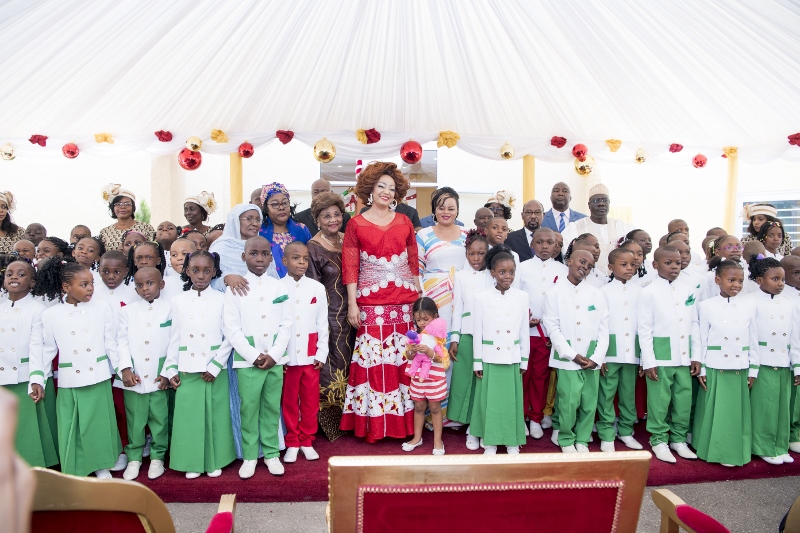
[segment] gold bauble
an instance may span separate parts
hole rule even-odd
[[[15,150],[10,143],[7,143],[0,147],[0,159],[7,161],[10,161],[16,158]]]
[[[336,149],[334,145],[325,138],[323,138],[316,143],[315,144],[313,150],[315,159],[322,163],[329,163],[336,157]]]
[[[585,177],[591,175],[594,170],[596,165],[595,160],[592,156],[587,155],[582,162],[579,158],[575,158],[574,162],[574,166],[576,173],[580,175]]]
[[[503,159],[511,159],[515,156],[515,151],[513,147],[507,141],[500,149],[500,154]]]
[[[640,164],[644,163],[647,159],[649,155],[648,154],[643,148],[639,148],[636,152],[635,157],[635,161],[639,164]]]
[[[186,141],[186,147],[191,151],[196,152],[201,150],[202,146],[202,141],[199,137],[195,136],[190,136]]]

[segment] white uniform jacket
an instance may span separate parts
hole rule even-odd
[[[703,274],[698,272],[693,269],[691,271],[688,266],[687,268],[681,271],[675,282],[686,285],[693,293],[697,299],[699,299],[704,289],[704,283],[706,282],[706,278]]]
[[[30,373],[29,362],[32,357],[41,360],[42,344],[42,314],[46,307],[42,302],[35,299],[33,295],[29,294],[14,303],[7,299],[0,304],[0,385],[13,385],[28,382]],[[43,369],[38,371],[43,379],[47,376]]]
[[[509,365],[519,363],[521,369],[527,369],[530,352],[528,309],[528,299],[525,293],[512,287],[503,294],[495,287],[481,291],[475,296],[473,314],[473,331],[474,371],[482,371],[484,363]]]
[[[235,295],[230,288],[226,289],[224,300],[224,332],[234,349],[233,368],[251,368],[260,354],[269,354],[275,361],[277,365],[283,365],[289,361],[286,350],[291,332],[291,324],[292,318],[287,287],[279,281],[265,274],[259,277],[249,271],[244,277],[248,282],[249,292],[244,296]]]
[[[597,363],[597,370],[603,364],[608,347],[608,332],[609,314],[605,296],[600,290],[582,281],[577,286],[565,278],[546,291],[545,297],[543,321],[552,344],[549,367],[570,370],[580,370],[581,366],[571,361],[579,354]]]
[[[495,283],[488,269],[476,271],[468,264],[464,269],[455,273],[453,289],[453,310],[450,336],[451,342],[459,342],[462,335],[474,335],[473,318],[475,295],[484,290],[494,288]]]
[[[115,323],[118,322],[120,310],[125,306],[135,302],[141,299],[136,292],[133,283],[133,279],[129,286],[122,283],[116,288],[111,290],[101,282],[99,285],[95,282],[93,300],[101,300],[107,302],[110,306],[114,314]]]
[[[317,361],[323,363],[327,361],[329,347],[328,343],[329,331],[327,294],[323,285],[314,279],[303,276],[297,282],[289,274],[280,280],[287,290],[292,311],[291,333],[287,350],[289,358],[288,366],[299,366],[310,365]]]
[[[172,322],[167,359],[161,375],[170,379],[179,372],[199,373],[206,372],[216,376],[225,368],[232,349],[230,344],[223,334],[223,308],[224,294],[209,287],[200,293],[195,290],[186,291],[171,300],[171,316]]]
[[[566,279],[568,272],[567,267],[551,258],[544,262],[535,255],[532,259],[523,262],[517,269],[516,275],[520,280],[520,289],[527,293],[529,301],[529,307],[532,318],[542,320],[544,305],[544,293],[560,279]],[[537,327],[529,328],[529,336],[540,336]],[[547,333],[542,324],[540,324],[545,334]]]
[[[591,270],[582,283],[586,283],[598,289],[609,283],[610,278],[596,267]]]
[[[663,278],[659,277],[643,289],[639,299],[638,312],[638,328],[641,351],[641,365],[645,370],[659,366],[690,366],[693,356],[699,357],[697,298],[687,285],[675,282],[671,283]]]
[[[701,302],[698,309],[699,319],[700,358],[693,356],[692,360],[701,362],[702,368],[700,376],[706,376],[706,368],[739,371],[749,369],[748,377],[758,377],[758,352],[754,349],[758,337],[751,338],[751,333],[756,334],[755,322],[756,308],[754,301],[745,297],[730,298],[719,296]]]
[[[32,360],[30,365],[31,383],[43,384],[43,369],[52,364],[54,357],[59,354],[58,370],[58,388],[74,388],[97,384],[112,377],[112,369],[116,372],[119,366],[116,338],[116,326],[109,303],[93,299],[86,303],[57,305],[47,309],[42,313],[43,333],[42,358],[40,362]]]
[[[141,383],[131,387],[125,387],[119,377],[113,384],[117,387],[143,394],[158,391],[158,385],[155,381],[163,370],[167,356],[172,326],[170,302],[159,297],[150,303],[143,299],[126,305],[121,309],[117,333],[117,338],[119,357],[119,373],[126,368],[130,368],[141,379]]]
[[[640,364],[640,348],[638,334],[638,326],[637,315],[638,303],[642,288],[629,282],[623,284],[620,280],[615,279],[600,289],[606,298],[607,306],[609,310],[608,335],[609,339],[605,362],[608,363]]]
[[[176,274],[165,278],[164,279],[165,286],[161,291],[159,299],[169,301],[176,296],[184,292],[183,287],[185,282],[180,279],[180,275]]]
[[[752,339],[751,350],[757,352],[759,365],[777,368],[794,368],[795,374],[800,374],[800,310],[792,300],[784,297],[783,293],[773,296],[764,292],[759,288],[758,292],[746,295],[746,299],[752,301],[756,308],[756,318],[750,333]]]

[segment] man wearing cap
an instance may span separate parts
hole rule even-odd
[[[294,221],[305,224],[313,237],[315,235],[320,231],[311,213],[310,207],[294,215]],[[311,192],[312,201],[320,192],[331,192],[330,181],[321,178],[316,180],[312,183]],[[350,219],[350,215],[346,211],[343,215],[342,224],[339,231],[343,232],[347,223]]]
[[[552,187],[550,199],[552,208],[545,213],[541,226],[546,227],[558,232],[563,232],[568,224],[587,217],[586,215],[570,209],[570,203],[572,199],[570,187],[564,182],[558,182]]]
[[[601,253],[594,267],[603,273],[607,275],[608,261],[608,255],[617,245],[618,240],[636,227],[619,219],[609,218],[610,200],[608,188],[602,184],[598,184],[590,189],[588,205],[590,216],[568,224],[562,233],[565,249],[572,240],[584,233],[590,233],[598,240]]]

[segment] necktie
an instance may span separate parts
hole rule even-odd
[[[565,228],[565,215],[562,211],[562,213],[560,213],[559,228],[559,232],[563,232]]]

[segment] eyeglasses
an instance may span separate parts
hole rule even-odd
[[[744,250],[744,247],[741,245],[728,245],[720,248],[720,250],[726,251],[727,252],[731,252],[736,251],[740,252]]]
[[[130,202],[122,202],[114,204],[115,207],[124,207],[129,208],[133,206],[134,205]]]
[[[240,222],[252,223],[256,222],[260,222],[261,218],[254,216],[250,216],[246,217],[239,217]]]
[[[542,211],[531,211],[527,210],[522,212],[523,216],[531,216],[535,215],[537,216],[542,214]]]
[[[290,203],[288,201],[284,201],[279,203],[277,202],[271,202],[267,204],[269,207],[275,210],[286,209],[290,207]]]
[[[501,206],[497,206],[493,207],[487,208],[493,212],[500,212],[500,213],[504,212],[504,208]]]
[[[608,204],[610,203],[610,199],[606,197],[602,197],[598,198],[590,199],[590,203],[597,205],[598,204]]]

